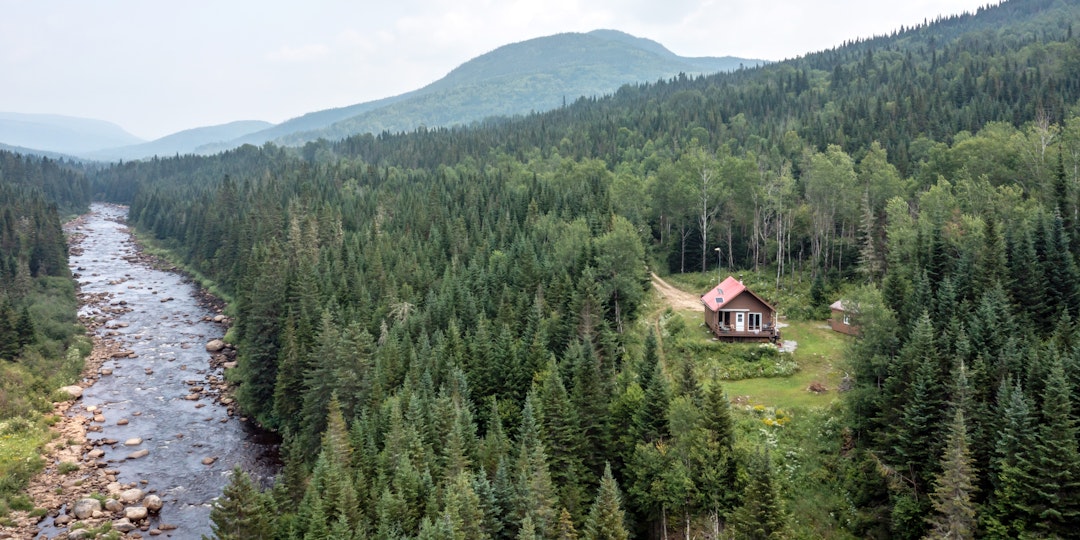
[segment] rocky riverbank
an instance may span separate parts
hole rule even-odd
[[[120,415],[82,400],[83,392],[105,377],[112,377],[115,369],[136,369],[138,356],[131,341],[143,337],[126,333],[128,324],[115,319],[136,309],[123,299],[122,292],[84,292],[79,290],[80,319],[93,341],[93,350],[86,359],[80,383],[62,389],[72,398],[54,404],[53,414],[57,421],[51,428],[53,437],[43,450],[45,469],[30,481],[27,492],[36,507],[48,511],[44,517],[16,511],[12,516],[17,526],[0,529],[0,538],[35,538],[44,528],[51,538],[92,538],[98,532],[111,529],[122,533],[126,539],[162,535],[170,537],[183,532],[162,513],[163,500],[149,473],[137,480],[120,481],[122,463],[145,459],[154,450],[143,445],[143,438],[135,436],[124,440],[115,434],[117,429],[137,420],[143,413],[137,409]],[[221,370],[235,366],[236,349],[219,338],[205,343],[207,364],[193,369],[192,377],[183,381],[186,386],[183,401],[193,402],[196,410],[206,406],[205,401],[217,401],[228,413],[219,419],[223,423],[236,415],[235,404]],[[201,317],[202,322],[214,324],[223,336],[232,322],[222,313],[224,303],[201,289],[195,296],[207,315]],[[177,271],[171,265],[136,248],[121,257],[127,262],[160,270]],[[85,216],[66,224],[73,257],[83,253]],[[116,276],[107,281],[114,289],[123,286],[129,276]],[[207,455],[201,458],[201,465],[212,468],[221,456]],[[174,300],[171,296],[159,295],[157,302],[166,303]],[[146,365],[141,368],[147,376],[153,375],[153,367]],[[198,537],[199,532],[187,531],[182,537]],[[84,268],[74,268],[74,277],[78,280]],[[113,433],[113,438],[100,436],[104,429]],[[194,348],[196,344],[182,343],[180,349]],[[185,434],[179,433],[170,437],[182,439]]]

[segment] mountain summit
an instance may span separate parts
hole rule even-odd
[[[204,152],[224,149],[246,143],[258,145],[268,141],[286,145],[298,145],[321,138],[340,139],[354,134],[407,131],[422,127],[444,127],[467,124],[494,116],[518,115],[550,110],[583,96],[590,97],[612,93],[624,84],[656,81],[683,73],[689,75],[721,72],[759,65],[764,61],[725,57],[688,58],[677,55],[656,42],[614,30],[597,30],[587,33],[564,33],[505,45],[466,62],[439,80],[417,90],[385,99],[311,113],[221,145],[200,148]]]
[[[436,128],[471,124],[490,117],[521,115],[554,109],[582,97],[596,97],[612,93],[625,84],[653,82],[683,74],[692,75],[716,73],[759,65],[764,61],[725,57],[688,58],[677,55],[657,42],[614,30],[597,30],[586,33],[564,33],[505,45],[462,64],[442,78],[418,90],[378,100],[309,113],[276,125],[249,121],[192,129],[146,143],[108,122],[41,115],[0,114],[0,143],[40,151],[53,151],[98,160],[134,159],[192,153],[214,153],[247,144],[261,145],[266,142],[295,147],[321,138],[335,140],[362,133],[403,132],[423,127]]]

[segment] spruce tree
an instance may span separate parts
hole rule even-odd
[[[1037,519],[1038,528],[1050,536],[1073,537],[1080,533],[1077,527],[1080,523],[1080,453],[1077,446],[1078,426],[1072,413],[1071,390],[1065,374],[1061,355],[1054,354],[1043,392],[1041,416],[1034,453],[1036,477],[1034,484],[1036,499],[1031,510]]]
[[[749,480],[743,496],[743,503],[732,515],[730,522],[731,528],[736,538],[751,540],[773,540],[787,538],[789,529],[788,520],[769,454],[767,450],[758,454],[750,461]]]
[[[582,540],[628,540],[629,533],[625,526],[625,518],[622,508],[622,502],[617,483],[612,475],[610,465],[606,465],[598,493],[585,524]]]
[[[485,540],[490,538],[486,529],[487,520],[484,514],[484,507],[479,495],[473,488],[471,476],[468,472],[462,471],[449,481],[446,487],[444,516],[451,526],[454,540]]]
[[[931,528],[926,538],[937,539],[961,539],[974,538],[976,530],[976,504],[974,500],[976,474],[968,442],[967,428],[963,408],[957,407],[950,428],[949,438],[941,462],[941,472],[935,480],[935,489],[931,496],[935,514],[926,519]]]
[[[1036,473],[1030,454],[1036,442],[1033,430],[1033,421],[1030,403],[1019,385],[1002,381],[997,398],[999,409],[996,422],[999,426],[994,454],[991,464],[993,491],[987,502],[985,511],[981,517],[981,528],[989,536],[999,538],[1015,538],[1032,531]]]
[[[559,520],[556,533],[555,540],[578,540],[579,536],[574,526],[573,520],[569,512],[566,508],[562,508],[560,512]]]
[[[533,412],[533,392],[526,399],[522,423],[519,433],[519,451],[516,465],[515,502],[515,516],[520,524],[527,517],[531,519],[537,533],[545,537],[552,536],[557,521],[556,506],[558,499],[555,486],[552,479],[543,442],[540,438]]]
[[[705,504],[711,515],[715,534],[719,534],[720,524],[730,513],[736,505],[740,492],[738,488],[738,462],[735,455],[735,431],[730,402],[716,373],[714,373],[705,397],[703,412],[704,427],[708,436],[708,450],[707,471],[700,480],[705,498]]]
[[[548,460],[553,480],[558,489],[562,506],[570,511],[571,515],[582,516],[584,512],[584,488],[591,473],[587,474],[580,457],[584,444],[578,422],[577,412],[573,407],[562,381],[558,367],[551,358],[539,390],[539,410],[541,439],[548,450]]]
[[[655,336],[653,336],[653,346],[649,346],[649,341],[647,337],[645,354],[638,374],[641,387],[645,394],[641,409],[636,412],[634,420],[640,440],[647,442],[652,442],[668,437],[669,433],[667,422],[667,414],[670,398],[667,381],[655,347]]]
[[[221,497],[215,500],[210,513],[212,540],[243,540],[251,538],[271,538],[275,530],[275,513],[269,500],[252,481],[249,475],[237,466],[233,469],[231,481],[224,489]]]

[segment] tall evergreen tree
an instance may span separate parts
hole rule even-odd
[[[968,442],[967,427],[962,408],[957,407],[950,428],[949,438],[942,458],[941,472],[935,480],[935,487],[931,498],[935,514],[927,519],[931,529],[926,538],[939,539],[963,539],[974,538],[976,530],[976,506],[974,498],[976,474]]]
[[[581,461],[582,447],[584,443],[578,423],[578,416],[563,385],[558,367],[552,359],[549,363],[539,390],[539,410],[541,439],[548,450],[548,460],[553,480],[558,490],[562,506],[574,515],[582,516],[584,512],[584,487],[587,483],[588,475]]]
[[[789,532],[788,519],[776,480],[769,452],[760,452],[752,459],[750,467],[750,479],[743,496],[743,504],[732,514],[731,528],[735,537],[753,540],[772,540],[786,538]]]
[[[599,491],[587,518],[582,540],[625,540],[629,539],[629,533],[625,526],[625,517],[622,510],[621,499],[617,483],[612,475],[610,466],[608,465],[601,480]]]
[[[252,481],[249,475],[238,467],[234,467],[229,485],[225,487],[221,497],[215,500],[210,514],[212,536],[212,540],[242,540],[252,538],[272,538],[275,530],[275,511],[269,500]]]
[[[1000,409],[997,442],[993,459],[991,463],[994,489],[988,501],[986,510],[982,516],[983,529],[988,536],[1003,538],[1016,538],[1032,531],[1036,474],[1030,453],[1036,442],[1032,428],[1033,424],[1030,404],[1019,384],[1012,385],[1007,381],[1002,381],[997,400]]]
[[[738,461],[735,454],[735,429],[730,402],[721,384],[718,376],[714,373],[705,397],[703,412],[704,427],[708,436],[707,462],[705,464],[705,473],[699,481],[705,498],[705,506],[709,510],[714,529],[714,535],[719,535],[721,522],[726,519],[737,503],[740,493],[738,482]]]
[[[1034,448],[1036,477],[1034,484],[1036,498],[1032,509],[1038,528],[1050,536],[1073,537],[1080,534],[1080,456],[1077,437],[1078,433],[1077,421],[1072,413],[1071,390],[1065,372],[1061,355],[1054,354],[1043,393],[1040,422],[1037,434],[1037,442]]]

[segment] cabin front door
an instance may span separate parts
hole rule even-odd
[[[745,331],[745,312],[736,312],[735,323],[735,331],[740,332]]]

